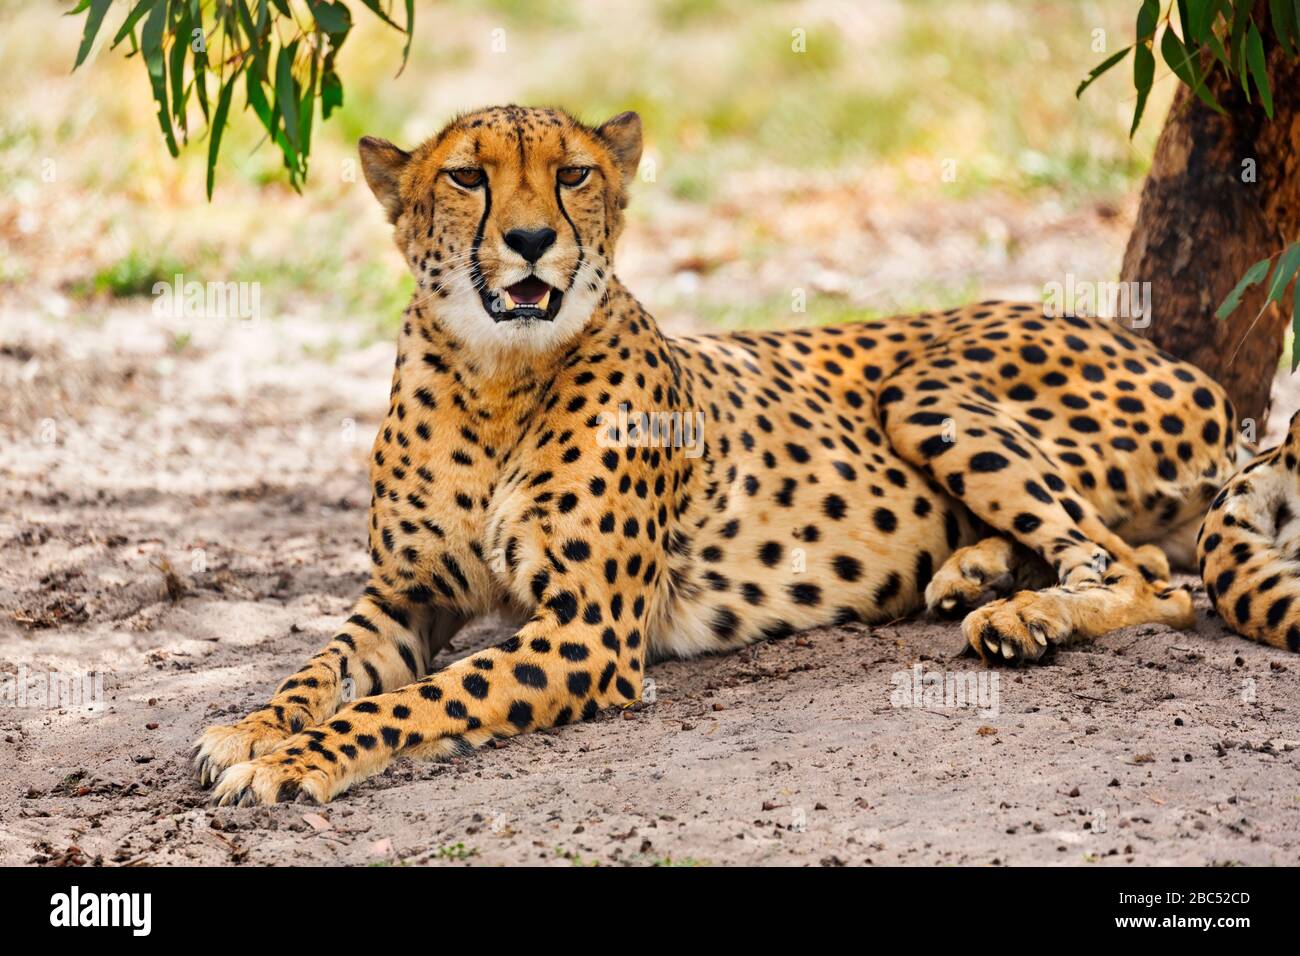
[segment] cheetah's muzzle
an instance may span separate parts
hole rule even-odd
[[[484,306],[495,322],[527,320],[534,321],[552,321],[558,312],[563,300],[564,293],[535,276],[530,276],[498,291],[483,289],[480,293]]]

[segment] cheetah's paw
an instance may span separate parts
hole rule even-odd
[[[952,619],[961,617],[971,610],[1010,593],[1014,585],[1014,579],[1007,562],[1009,549],[987,548],[978,545],[958,550],[936,571],[925,591],[926,610],[934,616]]]
[[[280,754],[268,754],[253,760],[237,764],[225,770],[216,781],[212,794],[212,803],[217,806],[271,804],[292,801],[323,804],[329,801],[331,786],[329,776],[326,772]]]
[[[197,740],[193,753],[193,763],[199,784],[204,787],[212,785],[223,772],[234,765],[256,758],[279,747],[289,736],[288,731],[254,714],[233,725],[215,725],[207,728]]]
[[[1022,591],[1009,598],[996,601],[979,608],[967,615],[962,624],[963,636],[986,663],[1004,661],[1009,663],[1038,660],[1048,649],[1068,643],[1073,635],[1072,617],[1067,606],[1069,595],[1051,591]]]

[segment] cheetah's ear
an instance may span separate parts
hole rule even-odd
[[[402,202],[399,190],[400,175],[411,158],[410,154],[384,139],[367,136],[360,140],[359,149],[364,175],[371,190],[384,208],[391,223],[395,223],[402,212]]]
[[[625,184],[631,181],[636,172],[642,152],[642,130],[640,117],[636,112],[626,111],[608,120],[596,129],[596,133],[609,148],[620,170]]]

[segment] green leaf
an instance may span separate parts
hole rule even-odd
[[[1249,82],[1247,73],[1243,66],[1244,47],[1247,28],[1251,26],[1250,15],[1255,0],[1237,0],[1233,7],[1233,16],[1230,30],[1228,47],[1231,57],[1233,73],[1239,76],[1245,93],[1249,99]]]
[[[1140,44],[1134,48],[1134,83],[1137,95],[1130,135],[1132,138],[1139,126],[1152,85],[1154,76],[1155,62],[1154,55],[1148,46]]]
[[[205,50],[193,50],[192,70],[194,91],[202,113],[206,122],[210,122],[209,104],[207,94],[206,83],[208,60]],[[203,32],[203,26],[201,6],[201,0],[192,0],[191,13],[193,24],[193,28]],[[191,47],[192,45],[192,34],[191,30]]]
[[[1292,0],[1269,0],[1270,6],[1270,19],[1279,42],[1285,52],[1292,56],[1297,46],[1296,30],[1293,17],[1294,11]]]
[[[297,86],[292,74],[293,63],[297,47],[297,41],[280,49],[277,60],[275,93],[277,107],[283,116],[285,133],[297,152],[300,142],[300,134],[298,114],[298,97]]]
[[[279,148],[283,156],[283,163],[290,175],[290,182],[297,190],[301,161],[298,151],[288,137],[280,122],[283,115],[282,110],[271,104],[267,99],[262,82],[255,74],[251,67],[248,71],[247,96],[248,104],[253,108],[273,141]],[[266,89],[271,89],[269,82]]]
[[[132,31],[137,22],[149,9],[155,2],[165,2],[165,0],[139,0],[119,29],[112,42],[111,49],[115,49]]]
[[[1195,51],[1184,46],[1173,30],[1166,28],[1161,39],[1161,55],[1170,68],[1181,81],[1193,90],[1195,95],[1218,113],[1226,115],[1226,111],[1222,108],[1213,95],[1205,86],[1205,78],[1202,73]]]
[[[402,75],[402,70],[406,69],[407,60],[411,59],[411,40],[415,39],[415,0],[407,0],[407,39],[406,46],[402,47],[402,64],[398,69],[398,76]]]
[[[1281,302],[1287,286],[1300,268],[1300,243],[1292,243],[1279,258],[1277,265],[1273,271],[1267,294],[1266,302]]]
[[[249,47],[254,52],[254,71],[261,81],[268,81],[269,56],[270,44],[264,34],[264,7],[259,12],[259,21],[254,24],[246,0],[237,0],[237,7],[239,18],[247,38]]]
[[[1183,22],[1185,36],[1192,42],[1199,44],[1207,44],[1213,35],[1212,28],[1213,21],[1219,10],[1225,0],[1188,0],[1187,6],[1189,15]]]
[[[173,43],[169,56],[169,67],[171,83],[171,92],[172,114],[186,141],[188,141],[187,114],[188,90],[184,83],[184,67],[189,49],[190,14],[187,7],[182,6],[180,14],[174,26]]]
[[[332,35],[348,32],[352,26],[350,13],[343,3],[328,2],[328,0],[311,0],[310,9],[318,29],[327,34]]]
[[[395,29],[401,31],[402,29],[397,23],[392,20],[382,8],[377,0],[360,0],[364,5],[383,20]]]
[[[1293,374],[1300,363],[1300,348],[1295,344],[1300,341],[1300,288],[1293,290],[1293,304],[1292,327],[1293,336],[1291,366],[1291,371]]]
[[[221,139],[226,125],[231,98],[237,75],[230,75],[222,87],[219,93],[217,106],[210,125],[206,188],[209,202],[212,198],[214,182],[214,171],[220,148]]]
[[[1273,116],[1273,103],[1262,38],[1253,21],[1249,27],[1246,43],[1246,55],[1251,77],[1259,91],[1266,114],[1271,120]]]
[[[1246,290],[1262,281],[1268,273],[1273,257],[1268,257],[1254,264],[1245,274],[1225,299],[1216,312],[1216,318],[1221,320],[1227,318],[1240,304]]]
[[[1162,34],[1160,43],[1162,56],[1166,63],[1179,79],[1188,85],[1192,85],[1192,76],[1189,66],[1189,56],[1182,43],[1172,29],[1167,28]]]
[[[83,0],[67,15],[71,15],[84,11],[89,5],[89,11],[84,27],[83,34],[73,69],[78,68],[88,56],[112,0]]]
[[[1210,49],[1215,58],[1224,68],[1227,73],[1231,76],[1231,61],[1219,37],[1211,31],[1208,37],[1206,44]]]
[[[303,174],[306,175],[306,159],[310,152],[314,109],[314,102],[319,65],[317,57],[313,55],[311,62],[311,70],[308,82],[303,89],[302,96],[298,106],[300,121],[299,136],[301,147]]]
[[[1085,90],[1097,79],[1127,56],[1132,47],[1125,47],[1092,69],[1088,75],[1079,85],[1076,90],[1076,98],[1080,97]]]
[[[1159,18],[1160,6],[1158,0],[1144,0],[1137,15],[1136,30],[1136,39],[1139,44],[1153,40]]]
[[[178,156],[178,151],[168,109],[166,65],[162,49],[162,44],[167,8],[166,0],[160,0],[150,11],[142,29],[141,38],[141,48],[148,72],[154,99],[158,106],[157,118],[170,154],[174,157]]]
[[[330,68],[322,75],[320,95],[322,110],[322,118],[327,120],[335,108],[342,106],[344,100],[343,87],[337,74]]]
[[[246,92],[247,104],[252,108],[273,141],[280,142],[282,135],[279,129],[279,114],[271,108],[264,92],[262,82],[252,69],[248,69],[246,75]]]
[[[1132,138],[1139,126],[1153,82],[1155,63],[1151,45],[1157,25],[1160,9],[1158,0],[1144,0],[1136,16],[1136,44],[1134,50],[1134,84],[1137,95],[1130,134]]]

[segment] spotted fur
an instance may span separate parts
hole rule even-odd
[[[1216,384],[1113,324],[1089,318],[1046,318],[1038,306],[989,302],[945,312],[812,329],[667,337],[611,271],[627,193],[640,153],[640,121],[628,113],[592,129],[557,111],[508,107],[464,115],[411,154],[376,139],[362,141],[364,169],[419,285],[400,334],[389,410],[376,438],[371,465],[370,586],[327,647],[278,686],[268,705],[234,725],[209,728],[198,743],[198,772],[219,802],[326,801],[399,756],[464,754],[492,739],[572,722],[640,698],[648,660],[726,650],[820,625],[891,620],[928,606],[937,613],[961,614],[968,643],[990,661],[1036,660],[1048,647],[1144,622],[1190,625],[1190,595],[1167,584],[1170,557],[1190,564],[1197,524],[1234,459],[1235,413]],[[509,640],[431,672],[432,659],[466,620],[495,610],[519,622]],[[703,447],[623,434],[618,409],[703,416]],[[537,288],[530,276],[565,294],[509,317],[500,313],[501,290]],[[511,245],[510,232],[555,236],[532,264]]]
[[[1232,478],[1214,499],[1198,539],[1198,561],[1208,596],[1227,626],[1250,639],[1300,653],[1300,413],[1291,419],[1289,430],[1282,444],[1265,452]]]

